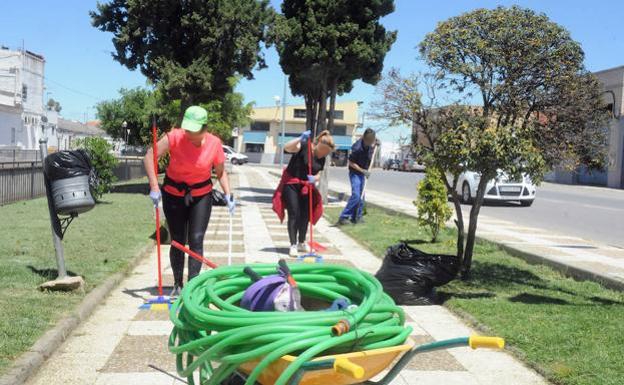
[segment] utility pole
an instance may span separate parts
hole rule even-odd
[[[55,230],[55,223],[56,213],[55,213],[51,197],[48,197],[48,205],[51,224],[53,245],[54,246],[57,264],[58,279],[64,279],[67,275],[64,258],[64,250],[60,235]],[[39,141],[39,148],[42,161],[42,168],[45,168],[45,159],[47,155],[47,137],[42,137]]]
[[[282,106],[281,129],[281,133],[280,156],[280,170],[283,169],[284,157],[285,133],[285,127],[286,109],[287,87],[287,76],[284,74],[283,94],[282,101]]]

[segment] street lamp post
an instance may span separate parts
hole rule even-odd
[[[122,126],[122,137],[126,136],[125,137],[125,141],[126,149],[127,151],[128,141],[128,135],[126,132],[130,133],[129,132],[129,130],[127,130],[128,123],[125,121],[123,121]]]
[[[284,157],[285,133],[285,125],[286,109],[287,87],[287,76],[284,76],[283,92],[282,103],[281,131],[280,159],[280,169],[284,168],[283,167]]]

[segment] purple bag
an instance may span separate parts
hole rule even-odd
[[[271,275],[263,278],[255,282],[245,290],[243,297],[240,304],[243,308],[253,311],[274,311],[274,301],[281,288],[286,282],[286,278],[281,275]]]

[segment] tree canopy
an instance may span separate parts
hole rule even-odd
[[[252,69],[265,66],[261,45],[265,38],[274,13],[267,0],[233,0],[223,1],[215,0],[193,1],[147,0],[112,0],[105,3],[98,3],[97,10],[90,13],[93,25],[102,31],[114,33],[113,42],[116,52],[112,53],[115,60],[132,70],[138,69],[154,84],[161,88],[166,101],[180,100],[182,110],[192,104],[208,103],[223,98],[232,91],[232,79],[241,76],[249,79],[253,78]]]
[[[123,130],[123,123],[126,122],[126,129],[129,129],[128,142],[132,144],[146,145],[150,144],[152,139],[151,124],[153,116],[159,117],[157,121],[159,132],[166,132],[171,128],[179,125],[180,100],[166,101],[159,90],[154,91],[139,87],[132,89],[121,89],[119,98],[102,102],[97,105],[97,115],[101,122],[101,127],[114,138],[125,139],[127,134]],[[238,93],[228,93],[222,99],[199,104],[208,111],[208,131],[220,137],[224,142],[230,140],[232,128],[242,126],[248,123],[248,117],[251,113],[252,103],[244,104],[243,94]]]
[[[463,259],[462,275],[467,276],[470,270],[478,217],[488,182],[502,172],[514,177],[525,175],[538,183],[546,171],[565,162],[574,166],[582,162],[591,166],[601,166],[606,158],[606,112],[601,95],[602,89],[595,77],[583,67],[583,50],[564,28],[531,10],[514,6],[492,9],[479,9],[442,21],[419,45],[420,51],[430,70],[428,74],[403,76],[396,70],[390,71],[380,88],[382,97],[378,103],[378,114],[390,118],[391,122],[409,124],[413,127],[415,150],[420,159],[449,177],[444,179],[455,206],[458,230],[457,255]],[[480,176],[470,215],[467,237],[465,236],[462,210],[456,190],[459,175],[465,171],[474,171]]]
[[[380,22],[380,18],[394,11],[394,0],[372,0],[360,1],[338,0],[285,0],[282,4],[282,14],[278,15],[272,35],[280,57],[280,64],[284,72],[289,75],[289,81],[292,92],[296,95],[304,96],[308,113],[307,127],[324,129],[333,123],[333,111],[336,95],[350,91],[354,80],[359,79],[370,84],[377,84],[383,68],[383,60],[396,38],[396,32],[388,32]],[[329,97],[330,102],[328,115],[327,101]]]

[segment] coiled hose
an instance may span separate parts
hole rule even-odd
[[[275,384],[284,385],[302,364],[320,355],[388,347],[404,343],[412,331],[411,327],[404,326],[404,313],[383,290],[378,280],[370,274],[356,269],[335,265],[297,263],[291,265],[291,270],[304,298],[313,298],[329,303],[336,299],[345,297],[358,306],[350,310],[330,311],[275,312],[252,312],[237,306],[251,280],[243,271],[245,265],[227,266],[208,271],[195,278],[184,287],[180,297],[170,308],[170,317],[174,325],[169,340],[169,350],[175,354],[178,374],[188,378],[189,384],[194,385],[193,372],[198,369],[201,384],[216,385],[229,378],[239,365],[247,361],[260,360],[247,379],[246,385],[253,385],[260,374],[274,361],[287,354],[298,356],[279,377]],[[253,264],[253,269],[262,276],[276,274],[276,266],[269,264]],[[332,326],[345,320],[350,324],[349,331],[341,335],[332,335]]]

